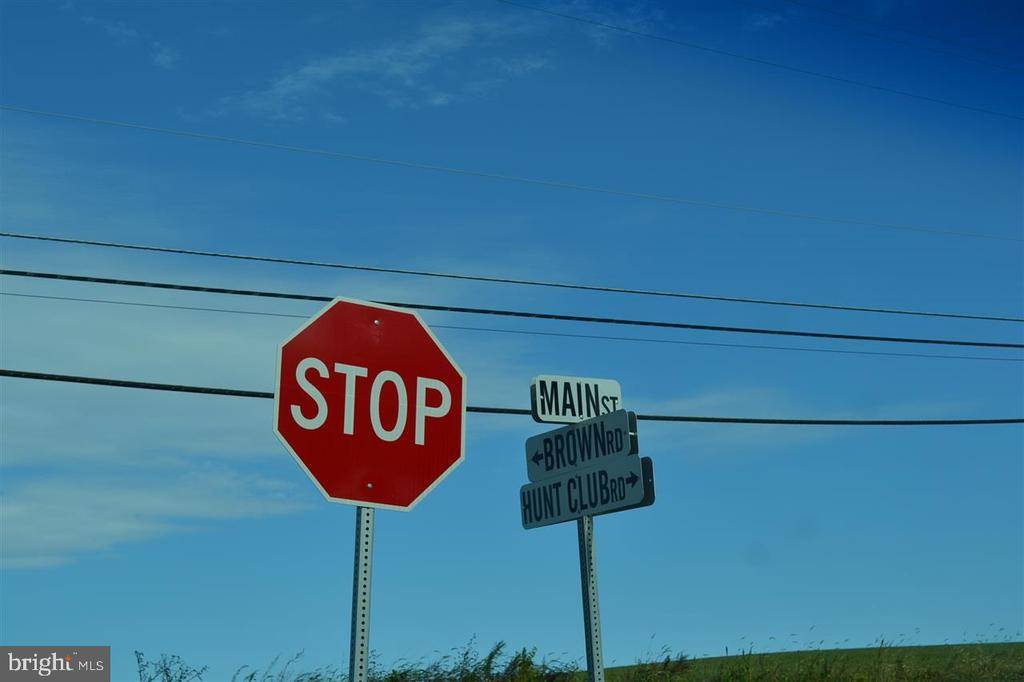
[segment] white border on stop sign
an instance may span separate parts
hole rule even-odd
[[[380,303],[342,297],[335,297],[327,305],[312,316],[294,332],[278,345],[276,356],[276,368],[274,402],[274,433],[328,502],[409,512],[459,465],[464,461],[466,444],[466,425],[467,383],[465,373],[425,322],[416,311]],[[456,371],[462,381],[461,430],[461,440],[459,457],[418,496],[407,506],[393,505],[332,497],[327,492],[280,432],[279,428],[281,381],[281,362],[284,346],[305,330],[327,311],[339,302],[347,303],[410,315],[420,324]]]

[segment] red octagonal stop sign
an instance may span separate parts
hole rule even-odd
[[[465,441],[465,375],[416,313],[386,305],[337,298],[280,346],[275,403],[275,432],[328,499],[339,502],[407,511],[463,460]]]

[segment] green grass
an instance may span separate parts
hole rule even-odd
[[[873,648],[820,650],[771,653],[742,652],[736,655],[710,658],[690,659],[663,653],[659,660],[649,660],[637,665],[608,670],[608,682],[633,682],[661,680],[687,682],[785,682],[810,681],[833,682],[891,682],[903,681],[966,682],[999,682],[1024,680],[1024,643],[1005,642],[927,646],[892,646],[885,643]]]
[[[977,643],[928,646],[895,646],[883,641],[876,647],[856,649],[840,649],[769,653],[740,652],[731,656],[691,659],[666,649],[656,655],[648,654],[634,665],[610,668],[607,672],[609,682],[919,682],[1024,682],[1024,642]],[[522,682],[545,681],[578,682],[587,678],[575,660],[563,661],[550,657],[538,657],[536,649],[508,650],[503,642],[480,654],[472,643],[428,660],[402,661],[386,668],[373,664],[370,678],[375,682]],[[242,666],[232,678],[232,682],[347,682],[347,673],[333,667],[301,672],[301,654],[288,659],[278,658],[261,667]],[[194,667],[171,655],[149,660],[137,651],[140,682],[198,682],[205,679],[205,668]]]

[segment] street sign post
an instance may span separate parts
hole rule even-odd
[[[603,647],[601,636],[596,556],[594,542],[594,517],[586,516],[577,521],[577,531],[579,550],[582,604],[584,621],[586,656],[589,682],[604,682]]]
[[[328,501],[357,505],[350,660],[350,682],[364,682],[368,676],[370,592],[375,508],[408,511],[464,460],[466,379],[462,371],[416,313],[387,305],[337,298],[280,345],[278,356],[277,389],[275,393],[275,433]]]
[[[551,375],[540,375],[531,382],[531,409],[534,420],[543,423],[564,423],[569,425],[529,438],[526,442],[526,460],[529,483],[520,488],[520,502],[523,527],[530,529],[573,520],[577,520],[577,527],[588,676],[589,682],[604,682],[604,674],[594,536],[594,516],[652,505],[655,498],[653,464],[650,458],[638,456],[637,415],[622,409],[621,386],[613,380]]]

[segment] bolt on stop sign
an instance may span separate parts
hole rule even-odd
[[[465,443],[465,375],[416,313],[387,305],[337,298],[280,346],[275,404],[275,432],[329,500],[346,503],[408,511],[463,460]]]

